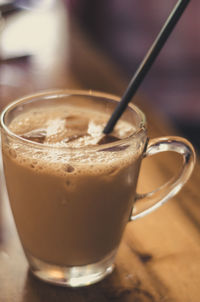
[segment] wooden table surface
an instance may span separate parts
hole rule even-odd
[[[38,280],[31,275],[18,238],[8,202],[2,172],[1,175],[0,226],[0,302],[44,302],[63,301],[84,302],[88,301],[103,302],[107,301],[126,302],[154,302],[158,301],[167,302],[200,302],[200,296],[200,175],[199,171],[200,163],[198,158],[193,176],[178,195],[153,213],[139,220],[128,224],[116,260],[116,268],[114,273],[101,282],[86,288],[72,289],[53,286]],[[56,43],[51,44],[52,50],[42,54],[38,53],[20,60],[9,60],[0,62],[0,102],[1,108],[16,97],[41,89],[54,88],[79,88],[100,90],[121,95],[128,82],[127,78],[123,76],[115,65],[88,40],[74,23],[68,20],[67,16],[62,19],[63,24],[57,37]],[[180,164],[180,158],[175,154],[169,152],[144,160],[142,165],[138,188],[138,192],[145,192],[153,189],[165,182],[171,175],[177,171]],[[147,116],[150,137],[178,134],[150,108],[146,104],[140,95],[135,100],[143,110]]]

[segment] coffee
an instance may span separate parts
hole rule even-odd
[[[106,136],[102,134],[104,128],[111,114],[118,105],[120,98],[112,95],[93,91],[54,90],[26,96],[12,103],[5,108],[1,115],[1,133],[4,169],[8,194],[13,214],[21,241],[32,273],[40,279],[57,285],[77,287],[92,284],[102,279],[113,271],[115,255],[127,222],[140,218],[156,209],[178,192],[189,178],[194,167],[195,159],[194,149],[188,141],[179,137],[165,137],[148,139],[145,116],[135,105],[129,104],[111,134]],[[135,193],[141,159],[165,151],[171,151],[176,152],[182,156],[183,161],[181,173],[156,190],[142,194]]]
[[[134,125],[126,121],[120,121],[111,136],[105,139],[102,133],[103,128],[109,117],[107,113],[96,111],[90,107],[78,109],[72,106],[55,106],[34,108],[18,115],[9,123],[9,129],[24,140],[3,144],[4,165],[9,197],[17,228],[26,254],[51,264],[66,266],[80,266],[95,263],[115,252],[119,244],[125,226],[128,220],[134,201],[141,154],[144,144],[124,140],[120,146],[120,140],[131,135],[135,132]]]

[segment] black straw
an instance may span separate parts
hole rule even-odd
[[[109,120],[103,131],[104,134],[109,134],[113,129],[116,123],[121,116],[134,95],[154,62],[174,28],[178,21],[182,15],[190,0],[179,0],[170,14],[168,18],[153,44],[147,53],[136,72],[130,82],[122,98]]]

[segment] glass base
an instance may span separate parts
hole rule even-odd
[[[68,267],[64,266],[53,265],[38,259],[32,256],[28,255],[27,254],[30,265],[31,272],[37,277],[42,280],[55,285],[72,287],[76,287],[87,286],[97,282],[101,280],[113,271],[114,267],[113,263],[116,252],[112,252],[112,253],[102,260],[96,263],[90,264],[83,266]]]

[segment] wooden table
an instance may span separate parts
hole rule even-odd
[[[55,301],[92,302],[118,301],[129,302],[168,302],[200,302],[200,193],[199,188],[200,180],[199,171],[200,163],[198,159],[195,170],[190,180],[178,195],[156,211],[144,218],[128,224],[117,256],[115,272],[103,281],[90,287],[77,289],[61,288],[44,283],[31,275],[18,238],[8,203],[3,177],[1,172],[0,229],[0,302],[51,302]],[[40,58],[39,54],[19,60],[2,61],[0,65],[0,85],[1,107],[18,96],[41,89],[52,88],[79,88],[101,90],[121,95],[128,81],[120,72],[117,67],[88,40],[73,22],[69,24],[68,20],[64,19],[61,33],[58,40],[59,52],[55,49]],[[142,192],[154,189],[165,181],[178,170],[180,158],[172,153],[163,153],[163,154],[144,160],[138,186],[138,191]],[[177,134],[170,126],[146,105],[141,95],[135,99],[147,116],[150,137]]]

